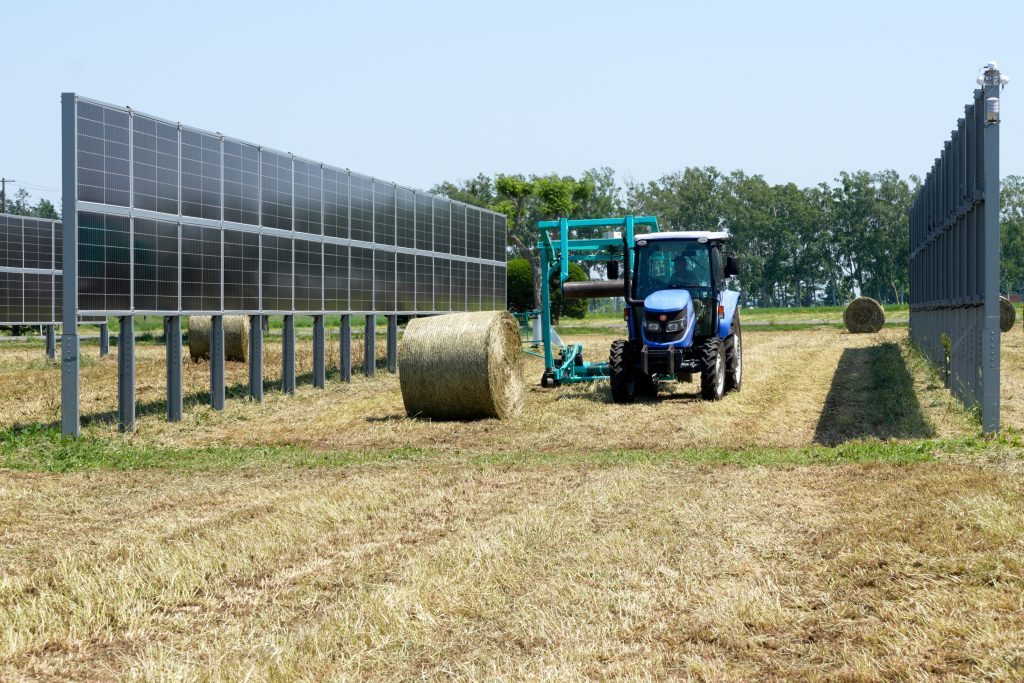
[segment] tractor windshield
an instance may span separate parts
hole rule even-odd
[[[709,244],[700,243],[694,240],[649,240],[647,245],[636,249],[636,298],[643,299],[657,291],[668,289],[684,289],[690,291],[692,297],[699,298],[710,296],[712,285],[712,276]]]

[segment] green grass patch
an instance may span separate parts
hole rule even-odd
[[[700,449],[572,451],[557,453],[526,451],[483,453],[470,451],[401,447],[379,450],[327,451],[295,446],[174,448],[139,443],[128,436],[121,438],[104,438],[86,435],[78,439],[63,438],[58,430],[34,426],[0,431],[0,468],[25,471],[60,472],[157,469],[176,470],[219,470],[249,467],[342,467],[360,464],[385,464],[403,461],[433,462],[485,466],[519,464],[556,464],[604,466],[678,462],[713,465],[764,466],[828,465],[872,462],[895,463],[927,462],[952,453],[959,455],[981,454],[990,449],[1021,454],[1022,441],[1020,435],[1012,433],[993,439],[974,437],[948,440],[882,441],[874,439],[847,442],[835,447],[817,446],[786,448]]]

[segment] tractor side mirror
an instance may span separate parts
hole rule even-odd
[[[732,255],[727,255],[724,266],[724,272],[726,277],[734,277],[739,275],[740,271],[740,260],[738,256]]]

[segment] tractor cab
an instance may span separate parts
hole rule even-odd
[[[610,362],[613,399],[620,402],[631,402],[636,395],[654,395],[661,380],[691,381],[694,374],[701,374],[701,394],[708,400],[719,400],[726,391],[739,388],[742,375],[741,344],[738,309],[738,293],[727,288],[727,280],[738,274],[739,264],[736,258],[725,253],[728,232],[685,231],[637,234],[633,246],[633,273],[626,273],[628,339],[613,343]]]
[[[643,302],[644,317],[640,335],[647,343],[659,348],[713,335],[719,317],[716,302],[718,293],[726,289],[726,281],[736,267],[722,251],[729,234],[722,232],[667,232],[636,236],[635,246],[635,270],[632,298]],[[692,311],[688,318],[684,313]]]

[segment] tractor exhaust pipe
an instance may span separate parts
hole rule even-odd
[[[615,280],[569,281],[562,283],[562,289],[565,299],[583,299],[613,297],[622,297],[625,291],[623,279]]]

